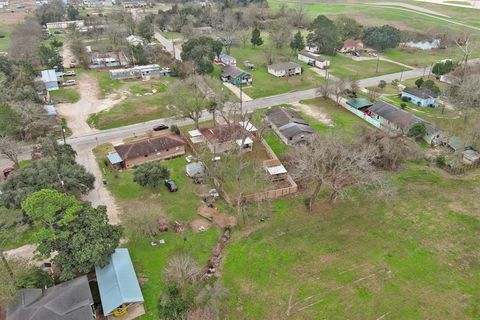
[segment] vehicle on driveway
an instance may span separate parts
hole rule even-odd
[[[70,70],[66,72],[62,75],[65,76],[76,76],[76,74],[74,70]]]
[[[159,131],[164,130],[169,128],[168,126],[164,124],[159,124],[161,125],[157,125],[153,127],[153,131]]]
[[[77,80],[68,80],[64,82],[63,81],[62,86],[72,86],[77,84],[76,81]]]
[[[177,192],[178,190],[178,188],[174,180],[170,179],[166,179],[165,181],[165,185],[166,185],[170,192]]]

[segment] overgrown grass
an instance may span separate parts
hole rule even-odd
[[[103,98],[121,88],[121,87],[125,82],[121,80],[114,80],[110,79],[109,72],[107,71],[90,71],[89,74],[93,76],[98,80],[99,89],[99,98]]]
[[[75,103],[79,101],[80,99],[80,94],[77,90],[69,88],[61,88],[58,90],[52,91],[50,92],[50,96],[58,103]]]
[[[385,61],[378,61],[378,73],[377,70],[377,60],[356,61],[338,54],[336,56],[327,58],[331,61],[330,71],[332,75],[342,78],[358,80],[361,79],[399,72],[405,69],[404,67]]]
[[[179,32],[162,32],[162,36],[163,36],[168,39],[177,39],[182,38],[182,34]]]
[[[4,37],[0,38],[0,51],[6,51],[8,47],[11,36],[11,32],[6,30],[2,30],[2,35],[3,33]]]
[[[222,274],[225,283],[231,294],[225,306],[230,310],[226,318],[237,319],[281,319],[287,317],[294,319],[311,319],[378,318],[386,314],[391,318],[400,319],[448,318],[467,319],[479,317],[478,307],[480,292],[480,256],[475,244],[480,232],[480,221],[477,214],[480,203],[473,196],[476,183],[476,176],[459,179],[446,176],[420,162],[407,164],[399,173],[390,174],[399,193],[391,198],[376,198],[360,192],[332,207],[326,204],[327,195],[323,194],[317,207],[311,215],[305,212],[301,197],[274,201],[274,216],[262,229],[229,245]]]

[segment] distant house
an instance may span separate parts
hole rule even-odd
[[[226,65],[236,66],[237,63],[235,58],[226,54],[222,53],[218,56],[218,61],[223,64]]]
[[[82,276],[48,288],[36,288],[20,289],[17,300],[7,311],[6,320],[59,320],[63,319],[67,320],[92,320],[96,319],[94,303],[87,276]]]
[[[195,129],[188,132],[189,136],[189,139],[193,144],[197,144],[205,141],[203,136],[201,132],[197,129]]]
[[[364,44],[361,40],[347,39],[349,40],[345,40],[341,49],[340,50],[341,53],[355,52],[362,51],[364,48]]]
[[[288,108],[279,107],[272,109],[267,112],[266,117],[272,128],[282,140],[286,144],[293,145],[308,142],[311,138],[315,131],[305,121],[296,111]]]
[[[142,37],[134,35],[129,35],[131,36],[126,37],[126,41],[131,45],[137,46],[138,45],[143,45],[144,43],[144,39]]]
[[[427,129],[427,133],[423,138],[427,143],[434,145],[438,143],[441,136],[440,130],[434,125],[406,111],[385,102],[378,102],[368,108],[366,112],[373,118],[379,121],[383,127],[391,130],[400,131],[407,134],[412,127],[414,125],[418,123],[424,123]]]
[[[169,76],[171,73],[170,69],[167,68],[162,70],[158,64],[150,64],[152,65],[136,66],[131,68],[121,69],[114,69],[109,71],[110,77],[112,80],[131,79],[142,79],[147,80],[153,78],[157,78],[167,76]]]
[[[434,92],[426,88],[407,87],[402,91],[401,96],[403,98],[405,97],[412,103],[422,107],[432,106],[436,107],[438,104],[437,99],[438,95]]]
[[[77,27],[83,27],[84,25],[84,21],[82,20],[76,20],[72,21],[68,21],[52,22],[46,23],[47,30],[48,29],[67,29],[69,26],[74,25]]]
[[[255,68],[254,64],[249,61],[250,60],[245,60],[243,63],[243,64],[246,68],[250,70],[254,70]]]
[[[298,54],[298,59],[308,64],[319,68],[322,69],[328,68],[330,65],[330,61],[328,60],[323,59],[320,55],[308,52],[302,52]]]
[[[156,137],[148,138],[130,143],[118,145],[114,147],[116,153],[122,162],[118,162],[118,159],[115,155],[115,153],[111,153],[109,159],[116,159],[115,163],[110,162],[111,165],[119,166],[122,168],[129,168],[135,165],[151,161],[160,160],[171,158],[185,154],[185,143],[179,136],[172,134],[169,134]]]
[[[210,26],[204,26],[200,27],[196,27],[192,28],[193,33],[198,34],[210,34],[215,30]]]
[[[222,67],[221,74],[221,79],[222,81],[231,83],[237,86],[248,86],[252,84],[253,78],[252,80],[252,75],[242,70],[235,66],[231,65],[226,65]]]
[[[316,46],[309,44],[308,43],[305,47],[305,49],[307,52],[314,53],[319,53],[319,48]]]
[[[472,149],[469,149],[462,152],[462,161],[467,164],[471,165],[478,164],[480,161],[480,154],[476,151]]]
[[[58,90],[59,88],[59,81],[56,73],[55,70],[51,69],[49,70],[45,70],[41,71],[41,77],[47,91],[51,91]]]
[[[96,277],[104,316],[108,317],[112,315],[117,317],[131,313],[138,317],[145,313],[143,305],[144,300],[136,274],[127,248],[117,248],[109,259],[109,263],[104,267],[95,267]]]
[[[296,63],[292,62],[282,62],[284,63],[280,63],[269,65],[267,68],[268,73],[269,73],[277,77],[281,77],[298,75],[302,73],[302,69],[300,65]]]
[[[237,124],[230,125],[219,125],[198,129],[202,134],[209,149],[212,154],[217,154],[226,152],[238,147],[242,148],[246,152],[252,151],[253,145],[253,140],[249,136],[248,132],[241,126]]]
[[[125,66],[129,64],[129,61],[126,55],[122,51],[114,52],[92,52],[90,47],[90,52],[87,48],[86,51],[91,53],[91,63],[90,68],[94,69],[101,68],[107,68]]]

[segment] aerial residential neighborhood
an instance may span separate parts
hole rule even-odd
[[[0,320],[109,320],[324,319],[480,319],[480,201],[478,197],[480,174],[480,2],[476,0],[338,1],[274,0],[132,0],[36,1],[0,0]]]

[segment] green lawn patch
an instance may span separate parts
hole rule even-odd
[[[1,38],[0,39],[0,51],[6,51],[8,47],[9,42],[11,37],[11,33],[10,31],[6,31],[2,30],[3,37]]]
[[[90,71],[89,74],[95,77],[98,81],[99,88],[100,90],[99,94],[100,98],[105,98],[107,95],[112,93],[121,88],[121,86],[126,82],[122,80],[114,80],[110,79],[110,76],[108,71]]]
[[[471,279],[480,279],[480,257],[475,245],[480,232],[480,218],[469,213],[480,204],[469,191],[475,190],[477,182],[473,176],[460,179],[449,178],[420,162],[407,164],[400,172],[391,174],[399,194],[384,201],[358,193],[349,200],[343,200],[332,208],[322,204],[329,196],[325,194],[313,215],[305,212],[301,197],[274,201],[274,216],[263,228],[229,245],[223,270],[222,277],[231,294],[225,306],[230,311],[224,317],[234,319],[243,318],[247,319],[284,318],[287,311],[292,319],[321,319],[378,318],[385,314],[394,319],[453,318],[465,319],[478,317],[479,282]],[[462,299],[463,304],[448,303]]]
[[[179,32],[161,32],[162,36],[168,39],[177,39],[182,38],[182,34]]]
[[[353,59],[337,54],[336,56],[327,58],[331,61],[330,70],[332,75],[342,78],[358,80],[359,79],[374,77],[386,74],[400,72],[406,68],[386,61],[378,61],[378,73],[377,70],[377,60],[355,61]]]
[[[75,103],[79,101],[80,99],[80,94],[77,90],[69,88],[61,88],[58,90],[52,91],[50,92],[50,96],[58,103]]]

